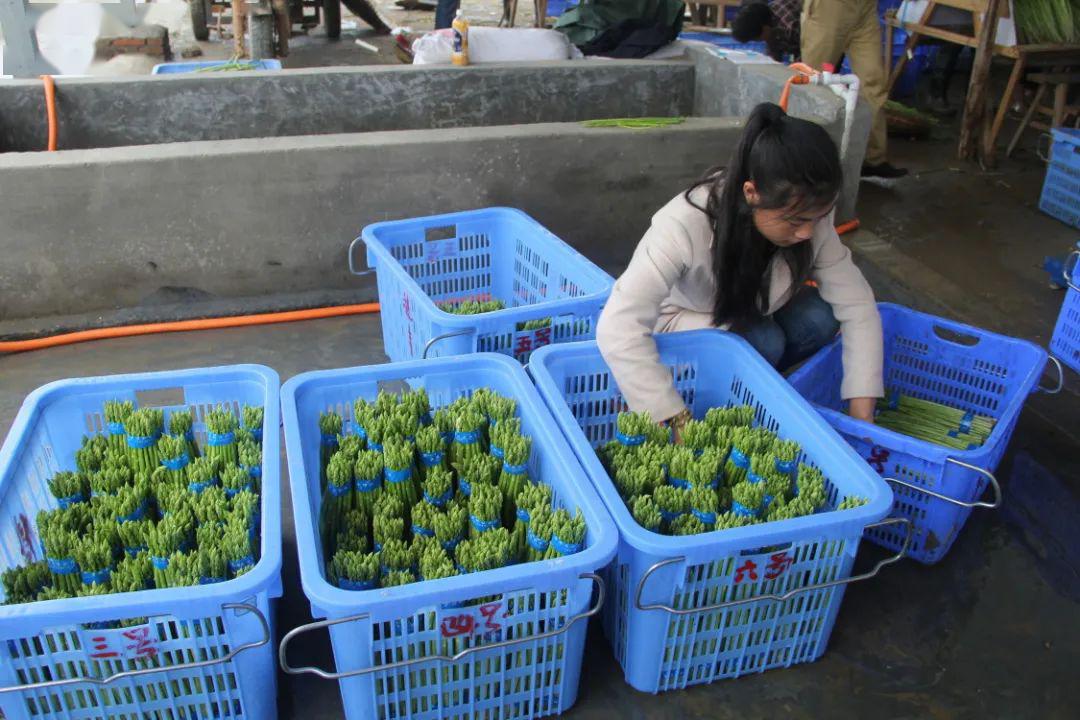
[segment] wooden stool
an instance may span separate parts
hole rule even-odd
[[[695,2],[688,2],[691,22],[686,29],[692,30],[697,29],[726,28],[725,12],[727,7],[737,7],[742,4],[742,0],[699,0]],[[710,17],[715,13],[715,21]],[[710,26],[709,22],[714,23]]]
[[[1062,127],[1069,116],[1077,116],[1075,123],[1080,128],[1080,106],[1067,104],[1069,89],[1075,84],[1080,83],[1080,72],[1031,73],[1027,78],[1038,85],[1037,91],[1027,110],[1006,151],[1006,157],[1010,157],[1019,142],[1024,131],[1029,127],[1048,132],[1051,128]],[[1052,89],[1053,95],[1053,107],[1043,105],[1042,100],[1045,94]],[[1049,124],[1035,118],[1036,113],[1049,119]]]

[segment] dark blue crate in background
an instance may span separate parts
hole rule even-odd
[[[767,47],[765,42],[759,41],[755,42],[739,43],[731,34],[707,32],[681,32],[678,39],[706,42],[728,50],[749,51],[767,54]]]
[[[1051,353],[1075,371],[1080,373],[1080,250],[1076,250],[1070,257],[1065,268],[1071,268],[1071,275],[1066,269],[1066,277],[1068,281],[1068,287],[1050,344]]]
[[[1049,163],[1039,205],[1042,211],[1074,227],[1080,228],[1080,129],[1052,129],[1053,141]]]

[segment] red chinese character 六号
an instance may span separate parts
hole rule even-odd
[[[786,552],[771,554],[769,563],[766,568],[764,575],[766,579],[774,579],[786,571],[792,566],[794,559],[788,556]]]
[[[537,328],[534,333],[534,349],[550,344],[551,340],[551,327]]]
[[[757,564],[750,560],[747,560],[743,565],[736,569],[735,582],[738,583],[744,579],[744,573],[751,580],[758,580],[757,569]]]
[[[475,629],[475,620],[472,615],[466,614],[462,614],[444,618],[441,623],[440,631],[443,637],[454,637],[469,634]]]

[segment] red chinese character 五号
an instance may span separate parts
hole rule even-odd
[[[771,555],[764,575],[766,579],[774,579],[786,571],[792,566],[794,559],[788,556],[786,552],[779,552]]]
[[[479,609],[481,614],[485,619],[484,627],[489,630],[494,631],[501,630],[501,625],[495,621],[498,612],[502,605],[502,601],[481,605]]]
[[[475,620],[472,615],[465,614],[443,618],[441,623],[440,630],[443,637],[454,637],[471,633],[475,628]]]
[[[517,336],[514,352],[515,356],[523,355],[532,351],[532,338],[528,335],[523,335],[518,337]]]
[[[751,580],[757,580],[758,578],[757,571],[757,564],[750,560],[747,560],[744,564],[736,569],[735,582],[738,583],[743,581],[745,575]]]
[[[551,327],[537,328],[534,333],[534,349],[550,344],[551,340]]]

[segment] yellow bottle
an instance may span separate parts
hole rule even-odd
[[[468,53],[468,38],[469,24],[461,9],[458,9],[455,17],[452,22],[453,38],[452,64],[460,66],[464,66],[469,64]]]

